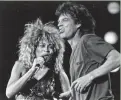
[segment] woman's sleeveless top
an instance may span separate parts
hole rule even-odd
[[[36,79],[32,79],[29,81],[27,83],[22,89],[15,97],[16,100],[53,100],[53,98],[58,98],[60,93],[61,93],[60,85],[61,87],[60,83],[58,74],[57,74],[51,70],[48,71],[48,72],[41,80],[37,81]]]

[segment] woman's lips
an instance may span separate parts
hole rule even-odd
[[[48,61],[50,59],[51,55],[44,55],[43,57],[45,61]]]

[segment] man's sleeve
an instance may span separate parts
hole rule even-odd
[[[88,39],[87,44],[87,49],[89,53],[91,61],[92,60],[94,60],[98,62],[98,63],[102,63],[106,58],[106,57],[110,51],[114,49],[114,47],[106,42],[102,39],[99,37],[95,35],[93,36],[92,36]]]

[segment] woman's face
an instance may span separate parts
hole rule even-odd
[[[42,40],[44,41],[40,41],[36,49],[36,57],[43,57],[45,61],[48,61],[52,56],[54,52],[54,45],[53,44],[48,42],[47,40]]]

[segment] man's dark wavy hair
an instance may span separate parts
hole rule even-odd
[[[95,23],[96,23],[94,19],[90,13],[89,12],[87,8],[83,5],[74,3],[75,2],[65,2],[60,5],[59,6],[56,10],[56,11],[55,15],[59,17],[61,14],[70,14],[71,16],[74,20],[76,24],[78,23],[82,23],[81,24],[80,30],[84,32],[85,33],[89,33],[94,31],[95,27]]]

